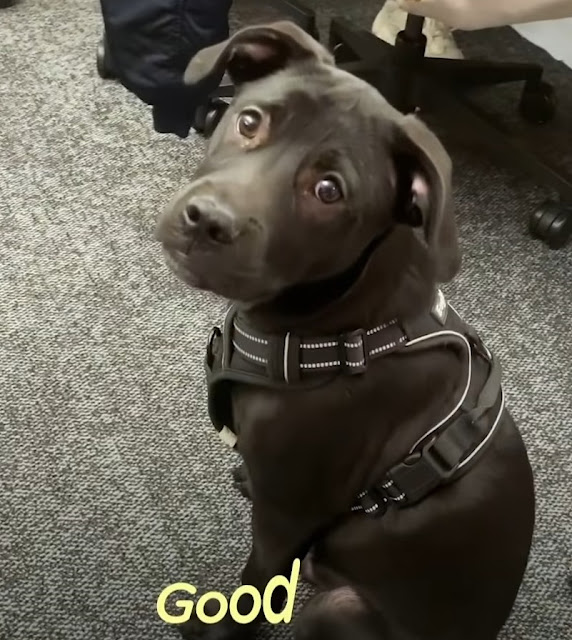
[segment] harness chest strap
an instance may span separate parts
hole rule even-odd
[[[432,435],[433,428],[422,437],[424,444],[412,448],[405,459],[387,471],[383,479],[372,487],[358,495],[352,511],[362,511],[370,516],[382,515],[391,504],[401,507],[410,506],[417,503],[439,487],[457,480],[475,464],[490,443],[504,411],[504,397],[500,383],[500,367],[497,360],[492,358],[489,376],[478,398],[475,408],[468,411],[458,410],[455,417],[444,424],[436,435]]]
[[[229,307],[222,332],[216,327],[211,333],[205,361],[209,394],[209,413],[214,426],[225,443],[234,448],[237,438],[232,427],[231,387],[235,382],[277,389],[286,388],[310,389],[340,375],[361,375],[366,372],[370,361],[395,351],[424,348],[437,341],[458,342],[467,352],[467,386],[455,409],[438,424],[431,427],[411,449],[407,458],[389,470],[381,482],[360,494],[351,511],[361,511],[369,515],[382,515],[390,504],[401,507],[416,503],[438,487],[456,479],[467,470],[490,441],[504,408],[499,364],[482,343],[474,330],[464,323],[445,299],[441,291],[437,291],[433,308],[426,316],[403,324],[394,320],[366,330],[361,329],[336,336],[320,336],[313,338],[300,338],[291,334],[280,336],[262,335],[247,325],[239,318],[235,307]],[[474,356],[482,357],[489,362],[489,375],[474,407],[464,407],[471,380],[472,361]]]

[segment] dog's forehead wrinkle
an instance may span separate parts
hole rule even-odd
[[[281,103],[285,101],[290,94],[303,92],[310,98],[315,92],[313,79],[317,76],[312,72],[312,66],[308,69],[307,65],[301,64],[281,70],[271,75],[247,84],[239,89],[237,96],[241,104],[250,100],[259,100],[263,103]]]
[[[380,116],[394,119],[400,115],[373,87],[353,75],[328,65],[304,62],[279,71],[273,75],[247,85],[241,89],[238,95],[237,108],[244,108],[249,101],[254,103],[258,102],[262,105],[287,105],[294,100],[300,109],[304,104],[308,107],[307,115],[315,118],[315,108],[320,109],[322,117],[326,115],[325,111],[347,112],[352,114],[353,126],[357,126],[361,113],[365,118],[375,114],[379,121]]]
[[[354,75],[337,67],[328,67],[327,72],[330,77],[331,84],[341,93],[348,97],[353,97],[358,98],[361,108],[371,114],[375,113],[389,120],[397,121],[402,117],[401,113],[389,103],[387,99],[376,89],[368,83]]]

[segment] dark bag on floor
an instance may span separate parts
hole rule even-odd
[[[233,0],[100,0],[104,22],[108,51],[114,71],[121,83],[144,102],[153,106],[154,128],[161,133],[174,133],[181,137],[188,135],[193,119],[195,108],[205,102],[210,91],[215,88],[206,84],[192,90],[183,85],[184,70],[193,56],[201,49],[224,40],[229,36],[228,15]]]

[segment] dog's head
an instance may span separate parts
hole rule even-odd
[[[460,266],[456,230],[451,204],[451,165],[448,155],[435,136],[416,116],[399,114],[368,84],[337,68],[329,52],[302,30],[287,21],[244,29],[225,42],[201,51],[191,62],[184,76],[188,84],[217,80],[226,72],[236,86],[236,95],[212,138],[205,158],[191,182],[174,197],[159,220],[156,234],[176,275],[192,286],[207,289],[233,300],[251,303],[267,301],[293,286],[330,278],[354,265],[376,238],[381,238],[396,225],[405,226],[420,238],[419,246],[430,258],[437,282],[450,280]]]

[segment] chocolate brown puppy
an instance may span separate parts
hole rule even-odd
[[[534,490],[531,469],[521,437],[505,406],[499,363],[445,299],[438,286],[457,275],[460,259],[452,200],[450,158],[440,142],[417,116],[398,113],[369,85],[337,68],[329,52],[293,24],[283,22],[245,29],[226,42],[202,52],[189,64],[187,82],[215,81],[226,71],[237,86],[237,95],[211,139],[205,159],[186,187],[176,194],[160,218],[156,233],[171,269],[190,286],[215,292],[233,302],[221,331],[213,334],[206,358],[211,418],[222,436],[237,449],[245,463],[236,478],[252,501],[252,549],[241,578],[261,591],[278,573],[289,577],[294,559],[311,559],[310,573],[320,592],[304,609],[292,630],[297,640],[494,640],[511,611],[527,562],[534,525]],[[216,625],[203,625],[195,619],[180,628],[184,638],[232,639],[254,637],[257,622],[240,626],[228,616]],[[273,604],[278,611],[285,595],[277,589]],[[245,597],[240,604],[249,612],[251,603]]]

